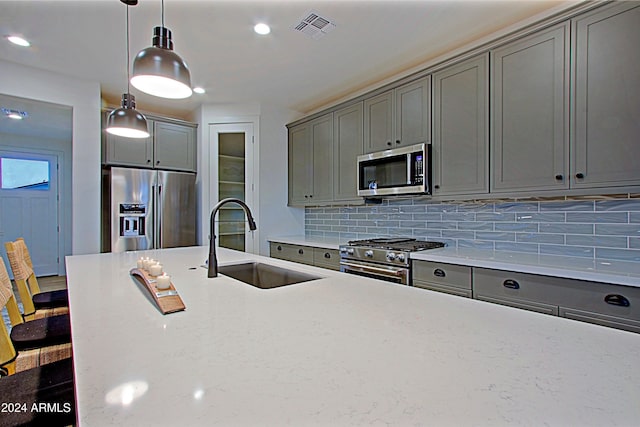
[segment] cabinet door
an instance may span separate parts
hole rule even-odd
[[[364,130],[365,152],[368,153],[380,151],[391,148],[396,143],[393,143],[394,130],[393,127],[394,95],[393,91],[389,91],[371,98],[364,100]]]
[[[568,189],[568,115],[569,29],[568,24],[563,24],[519,40],[492,51],[492,140],[493,156],[492,191]]]
[[[153,137],[154,129],[153,121],[147,119],[148,130],[151,137],[141,139],[120,137],[115,135],[110,134],[103,130],[104,146],[104,162],[109,165],[114,165],[144,167],[153,168]]]
[[[313,183],[312,192],[309,199],[312,205],[318,202],[332,201],[333,196],[333,114],[329,113],[317,119],[313,120],[310,124],[311,141],[313,149]]]
[[[395,89],[395,103],[396,113],[394,146],[406,146],[421,143],[427,143],[431,142],[430,131],[431,110],[430,108],[431,96],[430,91],[431,81],[431,77],[429,76]]]
[[[335,163],[334,178],[334,200],[346,201],[347,200],[362,200],[357,195],[357,156],[363,154],[363,102],[356,104],[334,112],[334,125],[335,129],[334,144]]]
[[[154,131],[154,166],[158,168],[175,170],[192,171],[196,171],[196,129],[192,127],[173,123],[155,122]]]
[[[640,185],[640,47],[640,5],[636,2],[615,2],[612,7],[601,9],[574,20],[575,42],[573,51],[575,56],[575,135],[573,147],[574,168],[571,174],[572,186],[578,188],[613,186]]]
[[[488,54],[484,54],[434,74],[434,129],[433,152],[433,195],[468,194],[488,193],[488,78]]]
[[[288,154],[288,162],[289,178],[288,182],[289,190],[289,205],[298,206],[305,205],[312,191],[312,182],[313,178],[312,169],[312,149],[308,123],[304,123],[289,129]]]

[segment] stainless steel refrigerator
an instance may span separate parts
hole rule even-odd
[[[196,244],[196,199],[195,174],[191,173],[156,170],[112,167],[103,171],[103,198],[102,205],[103,221],[102,240],[103,252],[119,252],[137,250],[191,246]]]

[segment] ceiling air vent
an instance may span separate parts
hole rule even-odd
[[[298,31],[307,35],[314,39],[318,39],[334,29],[335,25],[330,19],[320,16],[317,12],[311,11],[294,27],[294,30]]]

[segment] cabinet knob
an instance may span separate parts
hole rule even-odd
[[[147,163],[151,163],[151,159],[147,159]]]
[[[328,259],[331,258],[331,254],[329,252],[325,252],[324,254],[324,258]]]
[[[388,141],[387,144],[387,146],[391,146],[392,145],[391,141]]]
[[[515,280],[511,279],[508,279],[503,282],[503,286],[507,288],[514,289],[519,289],[520,287],[519,283]]]
[[[304,250],[303,249],[299,249],[298,252],[301,256],[302,255],[304,254]]]
[[[629,307],[630,303],[628,299],[622,295],[616,294],[610,294],[605,296],[604,301],[608,304],[620,306],[625,307]]]
[[[563,175],[561,174],[557,174],[556,176],[555,174],[555,179],[558,180],[563,180]]]
[[[435,186],[434,184],[434,189],[439,189],[440,187],[437,183]]]
[[[438,277],[442,277],[441,278],[446,276],[446,274],[444,270],[438,268],[434,270],[433,274]]]
[[[279,251],[283,250],[282,249],[282,248],[279,244],[276,249]]]
[[[584,174],[582,173],[576,173],[575,177],[579,179],[583,179],[584,178]]]
[[[394,141],[397,143],[395,144],[399,144],[402,142],[399,140]]]
[[[157,160],[156,163],[158,166],[160,164],[160,160]]]

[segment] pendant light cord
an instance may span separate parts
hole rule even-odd
[[[127,93],[130,99],[130,63],[129,32],[129,5],[127,5],[126,12],[126,38],[127,60]]]
[[[163,28],[165,27],[164,18],[164,0],[162,0],[161,3],[161,23]]]

